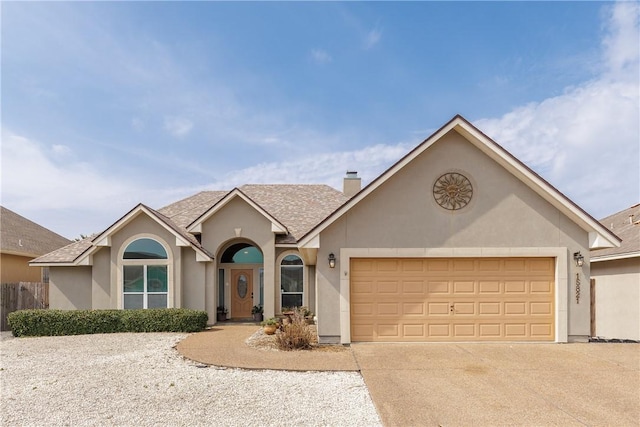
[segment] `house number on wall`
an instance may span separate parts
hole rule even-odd
[[[440,206],[448,210],[457,210],[466,206],[471,200],[473,193],[473,188],[468,178],[461,174],[453,172],[449,172],[439,177],[434,184],[433,189],[433,194],[436,201]]]
[[[579,304],[580,296],[580,287],[581,283],[580,282],[580,278],[579,273],[576,273],[576,280],[575,291],[576,303]]]

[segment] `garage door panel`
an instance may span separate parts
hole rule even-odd
[[[425,331],[425,324],[420,323],[418,324],[403,324],[403,336],[409,338],[426,338]]]
[[[451,325],[448,323],[439,324],[435,323],[429,323],[428,326],[428,336],[436,338],[449,337],[451,336],[450,329],[451,331]]]
[[[352,305],[352,313],[357,316],[372,316],[375,314],[374,311],[374,304],[372,303],[355,303],[353,304]]]
[[[424,283],[422,280],[416,281],[410,281],[404,280],[406,281],[402,281],[402,290],[403,294],[424,294]]]
[[[476,323],[457,323],[453,326],[454,337],[461,338],[472,338],[477,336],[476,331]]]
[[[397,303],[379,303],[375,306],[377,307],[376,313],[382,315],[388,315],[399,316],[401,313],[399,306],[401,304]]]
[[[473,294],[475,291],[475,282],[473,281],[457,281],[453,282],[453,288],[454,294]]]
[[[479,290],[479,294],[495,294],[500,293],[501,288],[500,281],[496,280],[491,281],[479,280],[478,283]]]
[[[450,288],[450,283],[447,281],[429,281],[427,285],[429,295],[430,294],[449,294]]]
[[[504,311],[505,315],[523,315],[527,314],[526,306],[527,308],[527,303],[523,301],[524,302],[508,302],[504,303]]]
[[[424,302],[414,302],[406,303],[406,302],[402,304],[402,314],[406,316],[423,316],[425,313]]]
[[[518,281],[505,281],[504,288],[504,294],[524,294],[527,292],[526,281],[524,280],[520,280]]]
[[[457,302],[452,304],[453,306],[453,313],[457,315],[476,315],[476,304],[473,302]]]
[[[531,293],[538,294],[549,294],[553,293],[553,282],[549,281],[531,281],[530,283],[531,289]]]
[[[447,302],[429,302],[427,303],[428,311],[428,315],[444,315],[448,316],[449,314],[450,308],[450,304]]]
[[[479,310],[478,309],[478,314],[484,316],[492,316],[501,314],[501,310],[502,304],[499,302],[479,302],[478,306]]]
[[[496,339],[502,337],[502,324],[498,323],[480,323],[478,326],[479,332],[479,337],[484,338]]]
[[[351,329],[353,341],[535,341],[554,341],[554,319],[555,266],[553,258],[437,259],[351,259]]]

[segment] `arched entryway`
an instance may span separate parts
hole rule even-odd
[[[263,254],[259,247],[250,241],[235,241],[227,243],[219,255],[218,274],[218,297],[219,307],[221,303],[227,311],[227,318],[234,319],[247,319],[252,317],[252,306],[257,305],[263,305],[264,299],[264,279]]]

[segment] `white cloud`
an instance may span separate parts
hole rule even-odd
[[[638,21],[638,3],[624,2],[611,7],[603,49],[601,75],[592,80],[566,90],[562,95],[520,107],[501,117],[478,120],[475,124],[518,158],[530,166],[593,215],[599,218],[626,208],[640,201],[640,109],[638,59],[640,36]]]
[[[249,183],[257,184],[266,183],[325,183],[338,189],[342,188],[342,180],[347,170],[357,170],[365,183],[375,178],[389,166],[404,156],[413,144],[405,143],[400,143],[392,145],[379,144],[358,150],[317,154],[286,161],[265,163],[229,173],[222,179],[208,187],[215,189],[229,189]]]
[[[332,58],[330,54],[324,50],[320,49],[313,49],[311,52],[311,58],[315,63],[322,64],[326,64],[332,62]]]
[[[88,164],[55,155],[60,153],[67,154],[69,149],[61,145],[55,145],[50,148],[31,140],[3,129],[2,134],[2,204],[66,237],[75,237],[81,233],[86,234],[102,230],[108,223],[106,219],[113,220],[131,208],[138,195],[145,193],[134,183],[124,181],[115,176],[101,175]],[[37,220],[40,216],[44,217],[42,221]],[[56,214],[47,216],[47,212]]]
[[[165,117],[164,122],[164,128],[172,135],[177,138],[182,138],[186,136],[190,133],[194,126],[193,122],[188,119],[180,117]]]
[[[381,41],[382,34],[381,30],[377,29],[372,29],[366,34],[364,42],[365,48],[367,50],[372,48],[379,43],[380,39]]]
[[[143,120],[137,117],[135,117],[131,119],[131,127],[135,130],[139,132],[145,129],[145,124]]]
[[[67,155],[71,153],[71,149],[68,146],[60,144],[53,144],[52,149],[53,153],[59,155]]]

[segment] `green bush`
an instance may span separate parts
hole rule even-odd
[[[14,336],[51,336],[127,332],[196,332],[205,328],[208,318],[207,312],[185,309],[148,309],[146,310],[21,310],[13,312],[8,315],[8,322]]]

